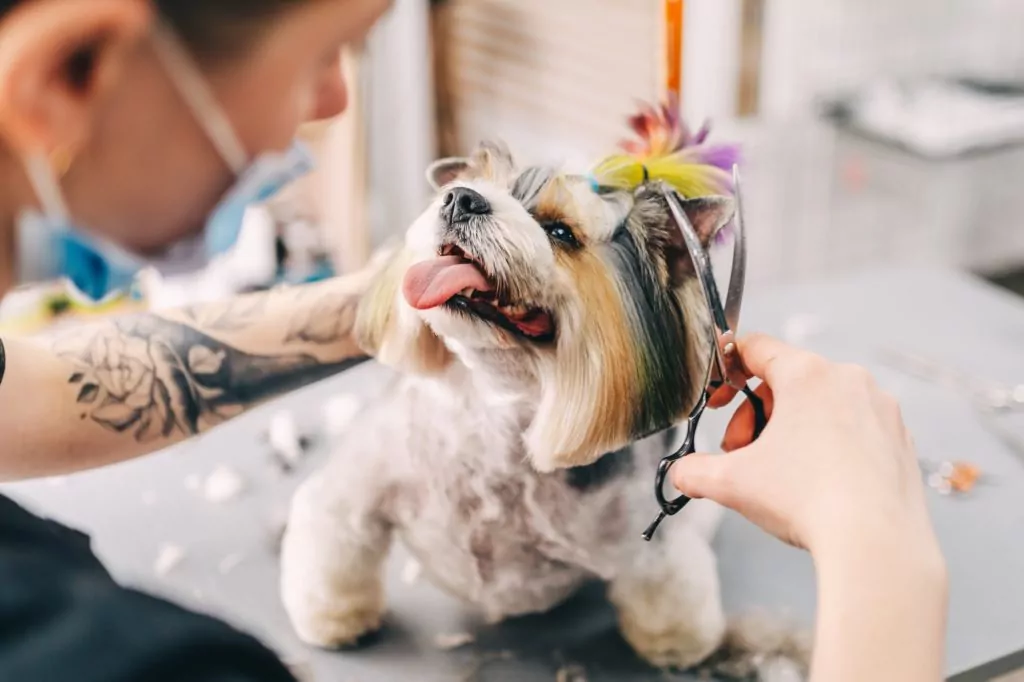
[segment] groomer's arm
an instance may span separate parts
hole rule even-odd
[[[0,388],[0,480],[45,476],[93,468],[151,452],[207,430],[267,400],[345,370],[362,357],[352,337],[357,304],[376,267],[372,265],[358,274],[319,283],[240,296],[224,303],[210,304],[168,313],[132,315],[75,328],[57,336],[28,340],[5,338],[6,368]]]

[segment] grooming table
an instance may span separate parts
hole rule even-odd
[[[616,633],[613,611],[605,604],[601,587],[596,585],[553,613],[492,627],[484,626],[457,603],[414,576],[399,546],[389,567],[390,618],[385,630],[364,648],[342,654],[307,650],[293,638],[278,597],[274,528],[284,514],[291,490],[327,454],[322,440],[295,474],[286,475],[276,469],[262,434],[269,415],[286,408],[314,437],[322,426],[322,406],[329,397],[345,391],[368,397],[381,388],[384,369],[367,364],[254,412],[197,440],[146,459],[67,479],[6,486],[4,491],[34,509],[92,533],[96,549],[119,579],[223,617],[263,638],[288,659],[311,668],[324,682],[419,682],[575,680],[567,671],[585,669],[587,682],[648,682],[692,678],[666,675],[643,667]],[[982,468],[985,480],[966,496],[944,497],[930,490],[929,503],[948,561],[952,584],[946,671],[956,680],[981,680],[1024,665],[1024,461],[976,416],[963,396],[900,373],[879,362],[880,345],[930,355],[972,374],[1009,383],[1024,383],[1024,301],[958,273],[928,270],[886,270],[749,296],[743,328],[802,338],[804,344],[832,358],[870,365],[882,383],[900,398],[924,459],[967,459]],[[807,556],[764,535],[737,516],[728,516],[716,540],[724,595],[730,613],[775,612],[811,624],[815,602],[814,572]],[[243,474],[248,487],[237,500],[214,504],[193,489],[198,481],[223,464]],[[180,565],[163,575],[156,574],[154,564],[163,544],[174,543],[185,552]],[[440,648],[436,637],[471,632],[477,641],[454,651]],[[1000,419],[1007,432],[1024,441],[1024,413]],[[725,414],[710,414],[703,433],[718,436]]]

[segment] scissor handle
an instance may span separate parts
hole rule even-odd
[[[663,489],[671,466],[678,460],[695,452],[695,438],[698,425],[711,393],[705,389],[692,411],[687,421],[687,431],[682,445],[673,453],[665,457],[660,461],[655,480],[655,496],[662,510],[656,519],[643,533],[643,538],[649,542],[652,538],[654,533],[662,521],[668,516],[675,515],[684,508],[691,498],[685,495],[681,495],[671,500],[665,497]]]
[[[675,462],[695,452],[695,438],[700,419],[709,401],[711,390],[721,386],[721,382],[713,382],[703,394],[687,420],[687,432],[682,445],[675,452],[661,459],[655,478],[655,495],[661,509],[657,517],[642,534],[644,541],[650,541],[659,526],[668,517],[681,512],[692,498],[682,495],[670,500],[665,497],[663,489],[670,469]],[[763,400],[745,383],[741,389],[754,411],[754,427],[752,440],[757,440],[767,425],[767,416]]]
[[[747,399],[751,404],[754,411],[754,427],[752,440],[758,439],[767,425],[767,415],[763,401],[746,383],[741,390]]]

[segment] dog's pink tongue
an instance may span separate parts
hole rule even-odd
[[[529,336],[539,337],[552,332],[552,321],[550,316],[547,312],[541,311],[535,311],[520,319],[513,319],[512,321],[521,331]]]
[[[409,305],[416,309],[422,310],[434,308],[443,304],[454,296],[467,288],[482,291],[489,291],[491,287],[481,271],[473,264],[457,256],[446,256],[412,265],[406,273],[403,283],[403,293]]]

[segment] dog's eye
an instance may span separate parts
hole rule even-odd
[[[549,237],[572,247],[578,247],[579,243],[570,227],[564,223],[559,221],[550,222],[544,223],[543,226]]]

